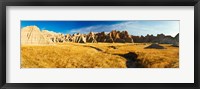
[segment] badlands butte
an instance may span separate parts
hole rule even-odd
[[[97,32],[99,33],[90,32],[87,34],[76,33],[74,34],[64,34],[58,33],[51,31],[45,30],[41,30],[36,26],[28,26],[21,29],[21,68],[179,68],[179,32],[175,37],[169,36],[171,35],[158,34],[155,36],[147,34],[146,36],[138,36],[130,35],[127,31],[123,31],[113,30],[110,32]]]

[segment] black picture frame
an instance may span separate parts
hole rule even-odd
[[[200,4],[199,0],[0,0],[0,87],[3,89],[55,89],[84,89],[89,88],[94,89],[92,88],[101,89],[117,89],[161,89],[183,89],[190,88],[190,89],[194,88],[198,89],[199,87],[199,71],[200,73],[199,68],[200,63],[199,58],[200,58],[199,54],[199,50],[200,50],[198,46],[200,41],[199,42],[200,28]],[[35,83],[6,83],[6,33],[6,6],[194,6],[194,58],[194,70],[195,68],[194,75],[194,83],[86,83]]]

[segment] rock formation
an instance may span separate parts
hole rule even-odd
[[[53,42],[55,42],[55,40],[54,39],[57,34],[57,33],[52,32],[47,30],[43,30],[40,32],[42,32],[44,36]]]
[[[112,31],[108,34],[111,34],[111,36],[114,41],[114,42],[119,43],[125,43],[125,40],[120,37],[120,33],[121,35],[120,31],[112,30],[114,31]]]
[[[179,33],[175,36],[175,39],[178,43],[179,41]]]
[[[65,42],[65,35],[63,34],[50,31],[46,30],[42,30],[43,35],[49,39],[50,41],[55,42]]]
[[[158,44],[152,43],[154,44],[152,44],[144,48],[147,49],[152,49],[150,48],[157,49],[166,49],[164,47]]]
[[[28,26],[21,29],[21,44],[32,44],[36,45],[41,44],[49,44],[52,42],[47,38],[46,38],[37,26]]]
[[[86,43],[86,35],[78,33],[77,34],[73,34],[72,38],[72,42],[77,43]]]
[[[114,41],[110,33],[107,35],[106,34],[106,38],[105,42],[111,43],[115,42]]]
[[[105,32],[101,32],[96,34],[97,38],[97,42],[106,42],[106,36]]]
[[[65,35],[63,34],[59,34],[55,35],[55,39],[54,37],[55,42],[57,42],[61,43],[65,42]]]
[[[175,37],[175,41],[173,45],[174,46],[179,47],[179,32]]]
[[[72,40],[72,36],[70,34],[66,34],[65,37],[65,42],[71,42]]]
[[[22,29],[21,34],[21,38],[22,44],[41,44],[60,43],[66,42],[83,43],[95,43],[99,42],[114,43],[151,43],[168,44],[172,44],[175,46],[179,46],[179,35],[178,33],[175,37],[167,36],[163,35],[165,34],[159,34],[156,36],[151,35],[147,34],[146,36],[138,36],[128,35],[130,34],[126,31],[122,31],[112,30],[112,31],[108,33],[102,32],[97,33],[91,32],[87,34],[76,33],[72,35],[68,34],[64,35],[65,34],[57,33],[52,31],[44,30],[40,31],[40,29],[36,26],[28,26],[23,28]]]
[[[105,33],[105,32],[98,33],[96,34],[97,36],[97,42],[103,42],[114,43],[112,42],[119,43],[133,43],[133,39],[131,37],[128,33],[127,31],[122,31],[122,32],[114,30],[113,29],[110,33],[106,34]]]
[[[128,43],[133,43],[133,39],[131,37],[128,33],[127,31],[122,31],[119,35],[121,39],[122,39],[126,40],[124,41]]]
[[[179,34],[176,34],[178,35],[174,37],[170,36],[166,36],[163,34],[157,34],[157,36],[155,36],[147,34],[146,36],[131,36],[131,38],[135,41],[133,42],[140,43],[155,43],[166,44],[170,44],[178,46],[179,40]]]
[[[97,43],[96,36],[93,32],[91,32],[87,35],[86,40],[88,42],[93,43]]]

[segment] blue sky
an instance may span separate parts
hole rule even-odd
[[[32,26],[34,25],[39,27],[41,31],[42,30],[47,30],[65,34],[82,33],[89,33],[90,31],[95,32],[100,32],[104,31],[105,32],[109,32],[113,30],[117,30],[121,31],[126,30],[130,33],[128,34],[140,36],[142,35],[144,36],[148,34],[152,34],[155,35],[163,33],[163,34],[168,35],[175,36],[178,32],[179,34],[179,21],[177,20],[166,21],[164,20],[133,20],[131,21],[21,21],[21,28],[28,26]]]

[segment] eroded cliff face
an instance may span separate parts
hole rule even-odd
[[[131,36],[135,43],[153,43],[168,44],[173,44],[175,46],[179,46],[179,33],[174,37],[167,35],[161,34],[157,34],[157,36],[149,35],[148,34],[145,36]]]
[[[106,34],[105,32],[93,33],[95,32],[90,32],[87,34],[76,33],[72,35],[68,34],[64,35],[64,34],[54,32],[46,30],[40,31],[40,29],[36,26],[29,26],[22,28],[21,35],[21,43],[24,44],[44,44],[59,43],[66,42],[85,43],[95,43],[99,42],[114,43],[152,43],[171,44],[172,44],[175,46],[179,46],[179,35],[178,33],[175,37],[167,36],[163,35],[165,34],[158,34],[157,36],[149,35],[149,34],[145,36],[137,36],[129,35],[128,31],[121,31],[113,30],[110,32]]]
[[[21,44],[50,44],[51,42],[48,38],[44,36],[44,35],[37,26],[28,26],[21,29]]]

